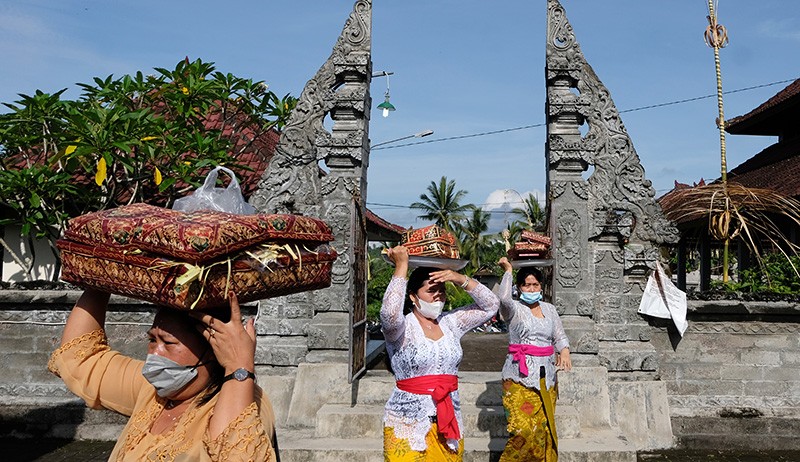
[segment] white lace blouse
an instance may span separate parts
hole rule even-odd
[[[500,314],[509,327],[509,344],[525,344],[543,347],[552,345],[557,353],[570,346],[559,316],[554,306],[550,303],[540,302],[544,318],[535,317],[529,307],[512,298],[512,276],[511,272],[506,272],[501,282],[499,296],[501,303]],[[519,363],[514,361],[512,355],[508,354],[502,370],[502,378],[512,380],[530,388],[539,389],[539,374],[540,366],[545,366],[546,376],[546,386],[551,389],[557,381],[556,377],[555,354],[548,357],[526,356],[529,373],[528,377],[521,377],[519,370]]]
[[[407,282],[405,278],[393,277],[385,293],[380,315],[388,353],[396,380],[401,380],[425,375],[442,374],[457,375],[462,353],[460,338],[467,332],[483,324],[494,316],[499,307],[499,300],[489,289],[479,283],[469,293],[477,303],[444,313],[437,319],[444,336],[436,341],[426,337],[419,322],[413,313],[402,315]],[[408,440],[412,450],[423,451],[427,448],[425,437],[431,426],[430,416],[436,416],[436,407],[431,396],[409,393],[395,387],[385,407],[384,426],[393,428],[396,437]],[[453,391],[451,396],[459,428],[463,429],[458,391]],[[458,440],[448,439],[447,444],[454,452],[458,447]]]

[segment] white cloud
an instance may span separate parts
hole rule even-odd
[[[520,208],[523,208],[523,199],[528,197],[529,194],[533,194],[542,206],[544,206],[543,196],[545,195],[540,191],[536,190],[521,192],[511,189],[498,189],[490,193],[484,202],[482,209],[486,211]]]
[[[772,19],[760,22],[758,26],[758,31],[762,34],[773,39],[784,40],[788,39],[796,42],[800,42],[800,29],[793,18],[784,18],[782,19]]]

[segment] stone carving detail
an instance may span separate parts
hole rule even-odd
[[[550,185],[550,195],[551,199],[559,198],[566,190],[566,182],[559,182],[553,181]]]
[[[673,225],[663,217],[660,208],[653,199],[655,192],[649,180],[645,179],[642,167],[610,94],[583,56],[573,30],[560,3],[556,0],[548,0],[548,28],[546,61],[548,87],[553,87],[558,82],[569,81],[579,92],[583,108],[587,107],[586,116],[590,129],[585,138],[597,146],[593,156],[585,156],[584,160],[593,164],[595,169],[589,180],[592,200],[591,208],[624,210],[634,214],[636,227],[632,230],[636,239],[660,244],[677,242],[678,234]],[[548,92],[548,105],[552,120],[560,114],[553,109],[564,108],[564,112],[576,112],[563,105],[563,97],[555,98],[552,92]],[[551,158],[556,159],[565,154],[560,150],[570,144],[563,142],[553,143],[555,137],[549,136]]]
[[[559,216],[557,220],[558,225],[557,242],[557,247],[559,249],[559,257],[557,269],[558,273],[558,280],[562,287],[569,288],[575,288],[582,279],[581,274],[583,262],[581,260],[581,246],[580,237],[581,219],[579,214],[573,210],[565,210]]]
[[[791,323],[767,323],[749,322],[745,323],[727,322],[710,323],[708,322],[690,322],[687,331],[700,334],[726,334],[730,333],[758,335],[771,334],[795,334],[800,333],[800,325]]]
[[[579,299],[576,309],[579,315],[588,316],[593,315],[594,311],[594,304],[591,298],[583,297]]]
[[[611,95],[584,57],[574,31],[559,0],[547,0],[548,15],[546,45],[547,125],[548,207],[552,216],[548,217],[554,240],[553,250],[556,267],[554,278],[559,287],[584,291],[607,298],[624,294],[633,298],[641,292],[633,289],[660,258],[658,250],[661,244],[677,243],[679,235],[676,228],[664,216],[655,199],[655,191],[643,168]],[[601,302],[590,304],[579,313],[590,313],[595,322],[607,326],[611,331],[628,332],[628,327],[639,319],[636,310],[628,314],[629,307],[610,306]],[[656,355],[643,360],[637,355],[606,360],[610,370],[652,371],[657,368]],[[621,339],[632,339],[642,337],[625,334]],[[560,292],[555,291],[557,306]]]
[[[297,105],[280,137],[275,154],[250,201],[259,211],[302,214],[320,217],[331,226],[335,239],[333,245],[340,255],[333,266],[331,287],[318,292],[326,295],[306,294],[308,304],[316,301],[315,311],[350,311],[361,302],[353,286],[363,280],[364,265],[353,264],[365,253],[366,236],[364,223],[353,226],[365,215],[366,197],[366,171],[369,161],[368,121],[371,104],[369,85],[371,78],[371,28],[372,0],[357,0],[330,56],[304,88]],[[320,345],[320,335],[325,336],[312,322],[306,332],[306,345]],[[334,123],[329,132],[323,124],[327,114]],[[329,170],[326,175],[319,167],[319,161],[324,161]],[[281,362],[288,360],[275,353],[272,359]],[[348,349],[346,343],[332,348]],[[272,300],[261,303],[268,308]]]
[[[587,200],[589,196],[589,190],[588,183],[584,182],[572,182],[572,189],[576,196],[583,200]]]

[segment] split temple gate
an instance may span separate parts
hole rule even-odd
[[[750,448],[776,441],[775,447],[800,448],[796,435],[800,427],[800,382],[795,371],[800,364],[800,306],[736,303],[734,307],[712,302],[690,304],[690,326],[678,349],[669,322],[642,318],[637,311],[648,273],[660,258],[660,247],[678,242],[677,229],[665,219],[609,93],[585,59],[559,0],[547,0],[546,82],[548,230],[553,240],[554,259],[552,296],[569,335],[575,369],[560,376],[557,418],[560,459],[566,462],[595,460],[636,461],[636,451],[673,446],[673,424],[684,441]],[[372,0],[357,0],[329,58],[306,85],[251,203],[260,211],[304,214],[323,218],[333,229],[338,254],[330,288],[261,301],[258,306],[256,373],[274,406],[282,462],[347,460],[362,461],[382,460],[382,411],[395,382],[387,371],[366,371],[366,202],[369,138]],[[115,439],[126,419],[110,412],[89,410],[44,368],[79,292],[0,290],[0,349],[9,373],[0,377],[0,418],[15,433],[64,438]],[[507,438],[499,371],[460,373],[459,384],[465,427],[465,461],[496,460]],[[114,348],[132,356],[141,355],[140,338],[152,319],[152,308],[112,297],[106,330]],[[327,116],[333,122],[330,131],[323,125]]]

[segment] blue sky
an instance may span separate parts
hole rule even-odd
[[[391,101],[398,109],[385,119],[373,109],[369,135],[375,144],[430,129],[435,134],[419,140],[427,143],[372,152],[367,200],[372,210],[400,226],[423,226],[407,206],[443,175],[455,180],[459,188],[469,191],[466,200],[495,210],[503,199],[517,199],[508,189],[523,193],[544,191],[544,126],[448,141],[437,140],[544,123],[544,56],[546,0],[513,0],[494,2],[467,0],[373,0],[373,69],[390,71]],[[185,56],[216,62],[218,70],[267,82],[276,94],[298,94],[328,56],[354,3],[349,0],[319,0],[272,2],[148,1],[0,0],[0,101],[10,102],[20,94],[69,88],[68,97],[78,96],[77,82],[90,82],[93,77],[148,71],[155,67],[171,67]],[[714,98],[625,113],[635,108],[716,94],[713,53],[703,42],[707,11],[707,0],[561,0],[586,58],[610,91],[644,167],[659,196],[672,188],[675,180],[686,183],[719,176],[719,135],[714,124],[718,109]],[[729,91],[800,77],[800,2],[783,0],[718,0],[719,22],[728,28],[731,44],[721,51],[723,89]],[[743,115],[785,87],[787,83],[725,95],[725,118]],[[728,164],[731,169],[776,140],[772,138],[727,135]],[[387,79],[375,78],[372,85],[373,107],[382,101]]]

